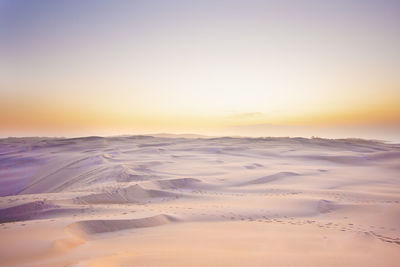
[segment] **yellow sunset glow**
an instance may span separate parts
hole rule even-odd
[[[69,4],[67,10],[57,6],[32,11],[17,25],[16,20],[24,14],[24,7],[11,4],[0,7],[4,15],[0,28],[6,37],[0,48],[2,57],[0,122],[5,135],[29,133],[40,134],[113,134],[164,132],[196,132],[206,134],[239,134],[230,127],[253,125],[298,125],[325,126],[358,125],[400,127],[400,78],[398,74],[400,37],[397,30],[398,17],[385,11],[390,7],[374,7],[353,3],[358,9],[355,13],[332,4],[323,6],[317,2],[303,6],[268,3],[236,3],[222,2],[216,6],[210,2],[199,4],[173,4],[166,9],[137,2],[124,6],[105,4],[105,9]],[[274,133],[254,131],[254,135],[268,135]],[[107,8],[111,8],[114,13],[108,13]]]

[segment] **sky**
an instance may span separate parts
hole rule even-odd
[[[164,1],[40,0],[0,0],[0,136],[74,136],[160,133],[194,133],[212,135],[354,137],[391,140],[400,140],[400,1],[370,0],[305,1],[301,0],[283,1]]]

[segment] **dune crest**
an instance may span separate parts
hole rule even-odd
[[[188,188],[197,189],[197,187],[201,186],[202,180],[193,178],[178,178],[180,179],[175,179],[159,180],[155,182],[158,185],[163,189],[171,189]]]
[[[301,175],[300,174],[293,172],[280,172],[270,175],[266,176],[256,179],[243,183],[239,184],[242,185],[261,184],[263,184],[271,182],[285,178],[290,177],[297,176]]]
[[[33,219],[37,218],[40,214],[46,211],[56,210],[57,206],[52,203],[53,202],[47,201],[35,201],[33,202],[25,203],[0,210],[0,223],[3,222],[19,221]]]
[[[136,219],[116,220],[93,220],[79,221],[71,224],[66,227],[66,230],[80,236],[86,237],[90,235],[101,233],[112,232],[129,229],[136,228],[140,228],[153,227],[162,225],[167,224],[171,222],[177,222],[178,220],[174,217],[167,215],[162,214],[154,216]]]
[[[119,188],[109,192],[94,194],[89,195],[81,197],[77,197],[75,200],[76,203],[93,204],[109,204],[132,203],[141,203],[146,202],[153,199],[166,198],[175,198],[179,196],[174,193],[159,190],[147,189],[142,188],[139,184],[123,188]]]

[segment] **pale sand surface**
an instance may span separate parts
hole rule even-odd
[[[361,140],[336,140],[293,138],[184,138],[132,136],[128,137],[93,137],[69,139],[41,138],[0,139],[0,266],[400,266],[400,145]]]

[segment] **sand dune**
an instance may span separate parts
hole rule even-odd
[[[36,219],[41,214],[46,211],[56,210],[57,206],[50,202],[46,201],[36,201],[32,202],[26,203],[14,206],[0,210],[0,222],[19,221],[24,220],[28,220],[34,218]]]
[[[161,198],[175,198],[179,196],[173,193],[157,190],[149,190],[143,188],[138,184],[124,188],[119,188],[110,192],[94,194],[76,198],[76,203],[93,204],[102,204],[107,203],[111,204],[122,203],[141,203],[146,202],[152,199]]]
[[[164,215],[157,215],[155,216],[137,219],[123,220],[95,220],[79,221],[71,224],[66,227],[67,230],[72,232],[80,236],[85,236],[93,234],[101,233],[118,231],[123,230],[134,228],[138,228],[153,227],[163,225],[171,222],[175,222],[178,220],[172,216]]]
[[[172,189],[185,188],[189,188],[196,189],[201,186],[202,181],[200,179],[188,178],[180,178],[178,179],[159,180],[155,183],[161,187],[159,188],[166,189]]]
[[[297,176],[300,174],[293,172],[280,172],[278,173],[266,176],[241,184],[241,185],[256,184],[262,184],[267,183],[281,179],[289,177]]]
[[[293,266],[397,266],[400,261],[400,145],[360,139],[284,138],[214,138],[161,135],[157,137],[147,136],[87,137],[69,139],[59,138],[0,138],[0,257],[2,266]]]
[[[63,206],[57,205],[50,201],[35,201],[13,206],[8,208],[0,209],[0,223],[8,222],[12,222],[32,220],[45,219],[59,217],[70,217],[72,214],[81,213],[87,208],[83,207],[79,207],[62,205]]]

